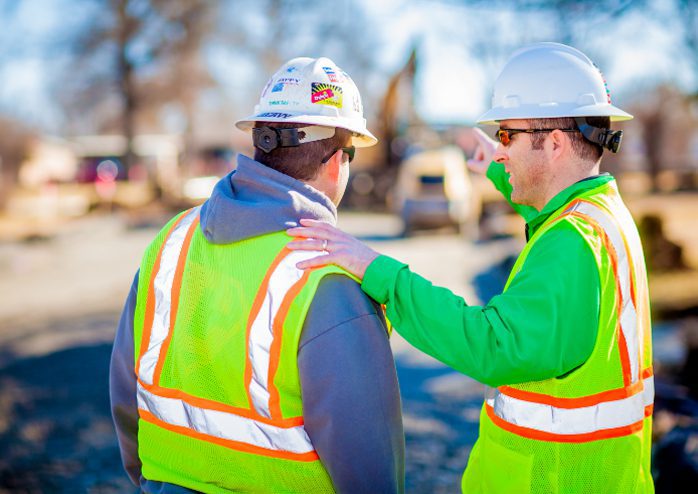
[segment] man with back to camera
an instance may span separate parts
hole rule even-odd
[[[316,253],[288,250],[291,239],[284,231],[305,216],[335,224],[338,205],[346,188],[354,148],[374,145],[377,139],[367,130],[359,93],[351,78],[328,58],[296,58],[283,65],[268,82],[253,115],[235,124],[252,133],[256,160],[239,155],[237,169],[219,181],[209,201],[178,215],[167,224],[146,251],[127,300],[116,335],[110,369],[110,396],[124,467],[134,483],[147,493],[297,492],[396,493],[404,492],[404,443],[398,385],[383,312],[342,268],[329,267],[303,272],[295,264]]]
[[[610,122],[631,119],[630,115],[612,105],[603,76],[589,58],[575,48],[555,43],[538,43],[514,52],[495,83],[492,108],[479,119],[480,124],[498,124],[499,145],[481,133],[473,167],[485,168],[490,179],[525,219],[527,244],[512,269],[503,293],[492,298],[485,306],[471,306],[447,289],[436,287],[395,260],[378,253],[330,225],[311,219],[289,233],[309,239],[292,244],[292,248],[324,250],[329,254],[298,264],[305,268],[332,263],[343,267],[362,279],[362,290],[387,307],[387,313],[396,330],[416,347],[492,388],[487,395],[480,418],[480,432],[462,479],[463,493],[652,493],[654,489],[650,470],[652,406],[654,397],[650,311],[644,255],[635,224],[619,194],[614,178],[599,171],[602,150],[618,151],[622,132],[610,130]]]

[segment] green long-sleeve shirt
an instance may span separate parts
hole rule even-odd
[[[561,376],[581,365],[592,353],[598,327],[600,291],[598,268],[592,252],[580,234],[566,222],[559,222],[535,243],[522,267],[505,292],[492,298],[485,306],[468,305],[464,299],[445,288],[436,286],[410,270],[406,265],[386,256],[380,256],[369,265],[362,283],[362,289],[378,302],[386,304],[388,317],[397,331],[414,346],[459,371],[491,386],[534,381]],[[559,193],[539,212],[531,207],[511,203],[526,221],[529,235],[533,234],[554,211],[580,194],[614,179],[609,175],[602,175],[575,183]],[[511,188],[503,164],[491,163],[487,175],[510,203]]]

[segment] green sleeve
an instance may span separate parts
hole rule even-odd
[[[582,364],[592,352],[596,337],[599,314],[599,274],[593,254],[584,240],[572,226],[563,220],[543,235],[532,248],[521,270],[512,281],[506,292],[496,296],[485,306],[470,306],[460,297],[445,288],[433,286],[429,281],[410,271],[406,265],[386,256],[380,256],[367,268],[361,288],[378,302],[386,304],[388,317],[398,332],[412,345],[462,373],[491,386],[533,381],[562,376]]]
[[[527,223],[539,213],[536,209],[530,206],[518,204],[511,201],[511,196],[512,188],[509,182],[509,175],[506,171],[504,165],[493,161],[489,166],[486,175],[494,185],[496,189],[500,191],[506,200],[520,216],[522,216]]]

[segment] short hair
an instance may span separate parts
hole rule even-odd
[[[299,180],[305,181],[315,179],[323,165],[322,161],[347,144],[352,134],[349,130],[341,128],[335,128],[335,132],[332,137],[302,144],[295,147],[278,147],[267,153],[256,147],[253,159],[273,169]],[[254,127],[291,128],[300,128],[308,124],[265,122],[256,122]]]
[[[583,136],[581,132],[567,133],[569,135],[573,152],[581,159],[585,161],[598,162],[602,156],[603,150],[601,145],[590,142]],[[533,119],[529,120],[532,129],[574,129],[578,128],[574,118],[568,117],[563,118],[551,118]],[[608,129],[610,128],[610,117],[585,117],[586,122],[591,126]],[[545,133],[532,134],[532,149],[543,149],[543,143],[546,137]]]

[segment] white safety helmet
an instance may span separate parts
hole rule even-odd
[[[332,137],[334,128],[343,128],[352,132],[352,144],[357,147],[367,147],[376,144],[377,140],[366,126],[360,94],[353,80],[330,59],[300,57],[288,61],[270,78],[263,90],[259,102],[255,107],[254,114],[236,122],[236,126],[242,130],[248,131],[254,127],[255,122],[295,123],[310,125],[303,128],[302,141],[307,142]]]
[[[631,120],[631,115],[612,105],[609,92],[602,74],[593,62],[579,50],[559,43],[544,42],[534,44],[518,50],[514,53],[506,64],[495,82],[491,109],[478,118],[478,124],[495,124],[500,120],[570,117],[588,117],[607,116],[613,121]]]

